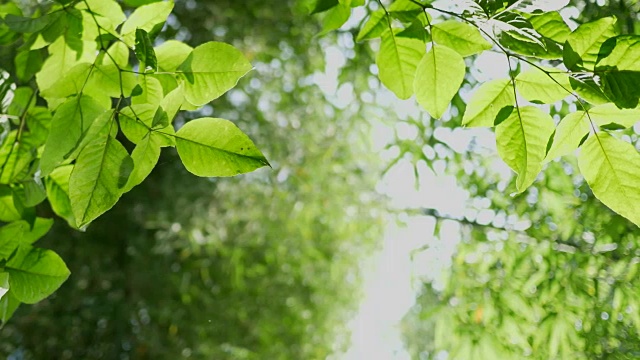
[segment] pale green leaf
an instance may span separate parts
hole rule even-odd
[[[122,131],[129,141],[135,144],[139,143],[153,127],[153,120],[158,107],[146,104],[141,104],[121,109],[119,118]],[[158,129],[154,129],[154,135],[158,135],[161,146],[175,146],[175,141],[173,136],[175,133],[173,126],[169,125],[166,127]],[[166,112],[170,111],[168,107]]]
[[[578,160],[579,167],[582,174],[597,198],[614,211],[640,226],[640,186],[640,155],[633,145],[612,136],[604,132],[600,132],[596,136],[592,136],[583,144]]]
[[[435,118],[441,118],[447,109],[452,99],[458,91],[461,84],[464,78],[466,67],[462,56],[448,47],[434,45],[428,53],[423,58],[418,65],[415,76],[414,87],[417,102]]]
[[[232,176],[253,171],[264,166],[270,166],[263,154],[259,151],[249,137],[245,134],[234,124],[227,120],[216,118],[200,118],[186,123],[176,134],[176,145],[179,155],[187,170],[198,176],[216,177],[223,176]]]
[[[570,28],[564,21],[561,15],[557,12],[546,12],[539,14],[534,14],[528,17],[528,19],[533,26],[537,31],[539,33],[545,37],[560,43],[564,43],[571,32]]]
[[[587,23],[581,25],[569,35],[565,43],[563,57],[565,66],[571,70],[581,70],[579,69],[593,70],[602,44],[608,39],[617,35],[616,24],[616,17],[606,17]]]
[[[71,98],[61,105],[55,113],[51,121],[51,128],[40,162],[41,171],[43,176],[48,175],[58,165],[66,159],[67,155],[71,153],[76,147],[95,119],[104,114],[106,110],[90,97],[86,96]]]
[[[555,132],[552,145],[546,156],[545,161],[546,162],[550,161],[562,156],[569,154],[578,148],[584,137],[588,135],[590,128],[589,121],[584,111],[578,111],[569,114],[562,119],[558,125]]]
[[[496,142],[499,155],[518,175],[516,185],[518,192],[523,192],[532,184],[542,168],[542,161],[545,157],[547,143],[555,128],[552,118],[537,107],[527,106],[519,108],[514,108],[511,113],[501,124],[496,127]]]
[[[95,52],[91,51],[91,47],[85,43],[83,52],[78,59],[77,52],[69,48],[62,37],[60,37],[49,46],[48,49],[50,56],[44,62],[41,70],[36,75],[36,81],[41,92],[44,91],[65,76],[69,70],[77,64],[83,62],[92,63],[96,56]],[[95,48],[95,41],[92,46]]]
[[[607,40],[600,49],[599,56],[597,63],[597,68],[612,68],[617,70],[640,71],[640,35],[621,35]]]
[[[322,15],[322,30],[319,35],[322,35],[339,28],[348,20],[351,13],[351,8],[349,4],[343,4],[341,3],[331,8]]]
[[[133,169],[125,187],[123,192],[128,192],[134,187],[141,183],[151,172],[157,163],[160,155],[161,148],[160,139],[152,133],[148,133],[136,146],[131,155],[134,165]]]
[[[367,21],[362,27],[359,32],[357,36],[356,41],[360,41],[372,39],[376,38],[381,36],[383,32],[390,29],[390,24],[387,16],[383,9],[379,9],[372,13]]]
[[[85,146],[79,154],[69,180],[69,195],[73,213],[79,227],[86,225],[103,213],[113,207],[120,197],[133,167],[133,162],[126,150],[112,135],[115,125],[114,120],[106,123],[101,131],[94,140]]]
[[[426,51],[425,43],[415,38],[398,37],[392,32],[387,32],[382,35],[382,40],[379,51],[376,57],[376,61],[379,71],[379,77],[382,83],[396,95],[399,99],[408,99],[413,94],[416,69],[420,61],[423,57]]]
[[[432,25],[432,38],[437,43],[448,47],[454,50],[464,57],[480,53],[493,47],[487,40],[485,40],[482,36],[477,28],[462,22],[454,20],[448,20],[443,22]]]
[[[475,92],[468,104],[462,120],[462,125],[470,127],[492,127],[499,112],[506,106],[511,106],[515,105],[515,99],[512,86],[510,79],[495,79],[482,84]]]
[[[151,76],[143,75],[139,75],[138,78],[138,85],[140,85],[142,90],[141,94],[137,96],[132,96],[131,100],[132,104],[136,105],[141,104],[147,104],[157,106],[159,105],[163,98],[163,90],[162,86],[160,82],[157,78]]]
[[[139,28],[151,33],[158,27],[164,23],[174,7],[173,1],[161,1],[138,7],[124,23],[120,31],[124,41],[128,46],[133,47],[135,40],[135,30]]]
[[[241,52],[229,44],[218,42],[208,42],[195,48],[178,69],[184,86],[186,100],[195,105],[203,105],[217,98],[236,85],[239,79],[252,69],[251,65]]]
[[[0,227],[0,260],[7,260],[14,252],[20,244],[23,236],[29,227],[25,221],[15,221]]]
[[[22,246],[13,258],[7,262],[5,269],[9,274],[10,291],[18,300],[25,303],[32,304],[40,301],[47,297],[57,290],[68,277],[70,273],[62,259],[54,252],[50,250],[35,248],[28,246]]]
[[[519,92],[526,100],[543,103],[553,103],[563,99],[572,93],[568,75],[556,69],[541,67],[542,68],[533,67],[528,70],[521,73],[516,77],[516,87]],[[547,71],[546,74],[543,70]]]
[[[93,14],[100,25],[104,27],[108,24],[110,30],[115,28],[123,22],[125,21],[126,17],[118,3],[113,0],[87,0],[80,3],[80,8],[84,8],[88,7]],[[108,23],[105,23],[104,19],[108,20]]]
[[[158,62],[159,71],[168,72],[173,72],[184,62],[193,50],[193,48],[182,42],[175,40],[169,40],[154,49],[155,51]]]
[[[599,126],[606,126],[612,124],[620,125],[623,128],[628,128],[634,126],[640,119],[640,109],[619,109],[613,104],[610,103],[597,106],[590,109],[589,112],[592,120]]]
[[[47,196],[52,209],[57,215],[66,220],[69,225],[74,228],[77,228],[75,219],[69,197],[69,179],[74,165],[59,166],[53,171],[49,175],[45,182],[46,186]]]

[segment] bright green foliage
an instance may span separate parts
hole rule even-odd
[[[446,46],[433,46],[420,62],[417,68],[414,83],[414,89],[416,96],[416,101],[435,118],[440,118],[447,109],[452,99],[457,92],[464,78],[466,67],[463,59],[461,55]]]
[[[401,99],[407,99],[415,92],[417,101],[432,117],[442,117],[464,80],[474,84],[472,77],[465,78],[465,65],[461,57],[474,56],[490,49],[505,54],[509,69],[509,79],[492,80],[479,85],[464,108],[461,125],[471,127],[492,127],[496,125],[496,140],[500,156],[518,175],[516,185],[518,193],[525,191],[543,168],[544,163],[570,153],[583,144],[589,131],[625,129],[631,127],[640,119],[635,111],[640,99],[640,35],[620,35],[616,17],[611,16],[580,24],[573,32],[559,12],[569,1],[466,1],[458,3],[455,11],[417,1],[397,0],[388,5],[378,2],[383,8],[372,12],[358,33],[356,40],[368,40],[383,36],[376,57],[380,81]],[[592,177],[588,184],[599,191],[598,197],[613,209],[625,209],[623,215],[640,225],[640,207],[628,208],[616,202],[622,199],[614,187],[601,185],[613,180],[614,172],[603,172],[602,176]],[[566,116],[556,127],[549,115],[535,107],[520,105],[518,97],[536,104],[574,103],[579,109]],[[426,55],[421,41],[431,40],[431,50]],[[600,158],[598,162],[606,160],[605,152],[588,152]],[[412,90],[408,85],[412,80],[414,85]],[[416,65],[417,57],[423,59]]]
[[[515,105],[515,99],[511,82],[509,79],[495,79],[481,85],[474,94],[468,105],[463,117],[462,124],[471,127],[493,127],[497,115],[504,107]]]
[[[550,161],[562,156],[569,154],[576,150],[585,139],[589,133],[590,129],[589,119],[586,112],[582,111],[579,111],[569,114],[562,119],[556,128],[551,147],[547,153],[545,161]]]
[[[394,32],[388,31],[383,34],[379,52],[376,58],[376,63],[379,69],[379,74],[381,82],[397,95],[401,99],[408,99],[414,93],[414,81],[417,66],[423,57],[426,50],[425,45],[422,41],[418,39],[398,36]]]
[[[599,133],[590,137],[583,146],[578,160],[581,171],[597,198],[613,210],[637,224],[640,223],[640,214],[637,209],[640,201],[640,188],[638,184],[640,180],[640,155],[633,145],[616,138],[606,133]]]
[[[570,95],[571,88],[568,75],[564,73],[554,73],[556,69],[546,68],[534,68],[519,74],[516,78],[516,86],[519,93],[521,95],[529,101],[543,103],[553,103],[562,99]]]
[[[215,118],[202,118],[190,121],[176,133],[176,146],[181,159],[189,171],[199,176],[231,176],[252,171],[260,167],[269,165],[266,159],[249,138],[237,128],[234,124],[227,120]]]
[[[496,142],[499,154],[502,158],[518,175],[516,185],[519,192],[523,191],[531,185],[542,168],[542,161],[545,156],[547,142],[553,131],[553,121],[550,116],[536,107],[527,106],[512,109],[510,115],[496,127]]]
[[[565,43],[563,58],[565,66],[571,70],[578,70],[582,69],[589,70],[593,70],[599,55],[601,47],[605,41],[617,35],[615,26],[616,18],[612,17],[608,17],[590,23],[584,24],[579,27],[569,35]]]
[[[160,1],[140,6],[127,17],[118,2],[111,0],[87,0],[83,1],[62,1],[44,6],[31,17],[24,17],[21,10],[13,4],[0,6],[0,42],[15,42],[14,69],[2,67],[16,76],[0,79],[0,99],[11,99],[0,106],[3,132],[0,136],[0,181],[2,188],[0,220],[9,222],[22,219],[31,224],[37,224],[35,207],[48,198],[52,210],[75,228],[83,228],[114,205],[123,194],[142,182],[156,165],[162,147],[176,147],[176,138],[181,139],[178,149],[188,168],[203,176],[229,176],[251,171],[269,164],[250,139],[235,126],[230,132],[220,131],[231,127],[222,125],[200,127],[202,120],[184,126],[178,138],[172,121],[181,109],[194,110],[219,97],[234,86],[252,67],[242,53],[229,44],[209,42],[194,49],[173,39],[154,49],[157,36],[173,8],[173,1]],[[64,282],[69,273],[61,259],[51,251],[32,247],[15,236],[0,243],[2,251],[1,281],[8,285],[8,292],[1,297],[2,321],[6,321],[19,302],[34,303],[48,296]],[[242,160],[233,161],[211,150],[226,151]],[[136,146],[132,152],[129,142],[121,143],[120,132]],[[197,135],[188,129],[197,128]]]
[[[492,48],[491,44],[483,38],[478,29],[468,24],[453,20],[447,20],[433,25],[432,36],[434,41],[439,44],[446,46],[454,50],[464,57],[476,54]]]

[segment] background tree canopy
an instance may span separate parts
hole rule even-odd
[[[640,119],[638,5],[634,0],[583,2],[533,0],[417,1],[303,0],[273,4],[257,1],[59,1],[42,3],[15,1],[0,5],[1,113],[0,232],[1,354],[15,358],[159,358],[282,359],[339,357],[350,343],[346,323],[358,302],[362,274],[357,265],[379,245],[389,200],[374,189],[382,175],[405,163],[412,165],[418,186],[422,175],[453,176],[468,198],[464,215],[426,204],[417,209],[390,209],[406,217],[426,217],[434,223],[434,237],[457,244],[450,269],[421,280],[421,294],[401,325],[412,358],[501,359],[639,358],[640,300],[637,290],[640,164],[635,123]],[[383,155],[392,160],[384,164],[372,148],[372,133],[392,132]],[[454,228],[457,237],[445,236],[442,227]],[[215,178],[258,170],[236,178]],[[430,252],[433,242],[416,251]]]

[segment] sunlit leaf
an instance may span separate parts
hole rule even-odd
[[[530,101],[536,101],[542,103],[553,103],[562,99],[570,95],[571,88],[568,75],[556,69],[550,68],[540,68],[532,67],[532,68],[519,74],[516,78],[516,86],[519,93],[525,98]]]
[[[510,106],[515,105],[515,98],[512,85],[510,79],[495,79],[481,85],[475,92],[468,104],[462,120],[462,125],[470,127],[492,127],[499,112],[506,106]]]
[[[554,123],[550,116],[538,108],[531,106],[514,108],[509,117],[496,127],[496,142],[499,155],[518,175],[516,185],[518,192],[523,192],[532,184],[542,168],[542,161],[545,157],[548,140],[554,130]]]
[[[178,69],[184,86],[185,94],[185,98],[191,103],[195,105],[203,105],[217,98],[236,85],[237,81],[249,71],[253,68],[241,52],[229,44],[217,42],[208,42],[195,48]]]
[[[640,201],[640,161],[640,155],[633,145],[618,139],[601,131],[597,136],[592,136],[583,144],[578,161],[581,172],[597,198],[614,211],[640,226],[640,209],[638,205]]]
[[[421,41],[413,38],[397,37],[393,32],[387,32],[383,34],[379,52],[376,57],[376,63],[379,69],[379,77],[382,83],[393,92],[401,99],[408,99],[413,94],[416,69],[426,50],[425,44]]]
[[[112,135],[115,126],[115,121],[108,121],[96,136],[98,137],[85,146],[78,156],[76,163],[71,173],[69,181],[69,195],[73,213],[79,227],[86,225],[103,213],[113,207],[123,193],[123,189],[133,168],[133,161],[125,149]]]
[[[186,123],[176,134],[176,146],[180,157],[186,168],[195,175],[211,177],[232,176],[253,171],[261,167],[270,166],[263,154],[258,150],[250,138],[246,135],[231,122],[227,120],[216,118],[200,118]]]
[[[617,35],[616,24],[616,17],[606,17],[592,22],[586,23],[581,25],[569,35],[565,43],[563,56],[564,64],[568,69],[576,71],[582,69],[593,70],[602,44],[608,39]]]
[[[433,40],[437,43],[448,47],[454,50],[464,57],[480,53],[493,47],[487,40],[485,40],[482,36],[477,28],[462,22],[454,20],[447,20],[433,25],[432,36]]]
[[[25,303],[32,304],[42,300],[50,295],[61,286],[61,285],[68,277],[70,273],[62,259],[54,251],[28,246],[21,246],[15,256],[10,259],[6,264],[5,269],[9,274],[10,291],[18,300]]]
[[[433,46],[431,50],[426,54],[420,62],[417,68],[414,83],[414,88],[417,102],[435,118],[440,118],[447,109],[452,99],[458,91],[464,77],[466,68],[464,61],[460,54],[445,46]]]

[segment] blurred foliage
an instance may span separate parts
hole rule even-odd
[[[454,241],[458,243],[451,267],[440,278],[424,280],[415,305],[405,316],[401,324],[406,346],[412,359],[640,359],[640,300],[638,274],[640,259],[640,238],[637,226],[603,206],[594,196],[580,174],[574,157],[568,157],[549,163],[535,185],[522,194],[513,197],[515,179],[492,167],[493,158],[479,159],[478,152],[491,156],[492,152],[472,142],[466,149],[456,151],[444,142],[446,156],[438,156],[435,161],[443,161],[447,173],[455,176],[459,185],[469,196],[464,218],[431,209],[421,209],[416,216],[427,216],[436,220],[435,241]],[[579,17],[574,20],[580,24],[604,16],[617,15],[622,33],[638,33],[638,2],[622,0],[605,2],[574,1]],[[440,237],[439,230],[444,223],[456,224],[458,239]],[[559,119],[571,111],[570,105],[565,104],[549,109]],[[638,134],[630,128],[623,136],[638,147]],[[422,128],[441,126],[436,119],[420,121]],[[432,159],[421,154],[413,157],[415,164]],[[454,114],[464,112],[464,107],[454,101]],[[461,116],[451,119],[458,125]],[[473,86],[473,76],[466,79]]]
[[[291,2],[273,4],[260,1],[178,1],[162,36],[196,44],[206,40],[228,41],[244,51],[256,68],[221,100],[188,117],[209,116],[224,117],[237,123],[257,142],[263,143],[273,167],[247,176],[228,179],[198,179],[186,173],[174,152],[164,152],[150,178],[122,199],[114,209],[91,225],[85,234],[73,231],[60,222],[42,242],[65,258],[73,274],[57,293],[39,304],[20,309],[1,331],[0,354],[17,359],[170,359],[185,358],[210,359],[320,359],[346,348],[349,338],[345,325],[360,295],[359,261],[375,249],[382,232],[381,210],[384,200],[373,191],[379,169],[374,157],[367,153],[369,130],[359,103],[333,106],[313,81],[313,73],[325,70],[321,45],[311,39],[319,28]]]

